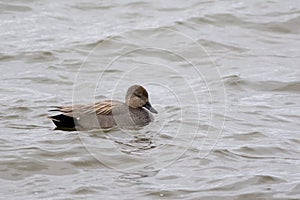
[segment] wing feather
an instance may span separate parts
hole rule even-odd
[[[91,114],[95,113],[98,115],[107,115],[112,114],[113,110],[117,110],[121,108],[121,106],[125,106],[123,105],[125,104],[119,101],[111,100],[106,100],[108,101],[104,101],[93,104],[87,105],[82,105],[66,106],[62,106],[52,107],[55,108],[49,111],[58,111],[68,116],[73,116],[75,117],[84,114]]]

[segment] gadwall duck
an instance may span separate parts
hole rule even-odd
[[[149,101],[148,93],[145,88],[139,85],[132,85],[127,91],[125,98],[125,103],[115,100],[108,100],[88,105],[59,106],[55,107],[51,111],[57,111],[61,112],[61,114],[49,117],[53,122],[56,126],[57,129],[70,130],[81,130],[102,128],[103,129],[111,128],[115,126],[143,126],[148,124],[153,121],[153,115],[146,110],[147,109],[153,113],[158,113],[151,105]]]

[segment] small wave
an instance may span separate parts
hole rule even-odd
[[[300,32],[299,28],[294,28],[297,27],[298,27],[300,23],[300,18],[299,16],[282,22],[272,22],[261,24],[258,26],[257,27],[262,30],[264,30],[270,32],[274,32],[286,34],[287,33],[291,33],[295,34],[300,33]]]
[[[2,13],[13,12],[28,12],[33,10],[31,8],[27,6],[23,6],[10,4],[6,4],[0,3],[0,10]]]
[[[238,75],[229,75],[223,77],[224,82],[226,86],[231,87],[235,87],[241,89],[253,89],[259,91],[266,91],[285,92],[294,92],[299,93],[300,91],[300,82],[298,81],[285,82],[277,81],[253,81],[247,80],[243,78]]]
[[[75,5],[71,6],[71,8],[73,8],[84,11],[99,10],[97,11],[102,10],[108,10],[114,6],[108,5],[104,5],[103,3],[105,2],[94,3],[90,2],[88,3],[78,3]]]
[[[205,47],[208,47],[212,49],[216,49],[218,51],[232,51],[242,53],[248,51],[248,49],[247,48],[243,48],[240,46],[238,46],[230,45],[218,42],[209,40],[205,40],[201,39],[202,40],[198,40],[199,43]]]
[[[0,57],[0,61],[2,59],[6,60],[7,59],[11,60],[20,59],[20,60],[22,59],[26,61],[28,63],[32,63],[36,64],[36,62],[45,62],[54,61],[58,59],[53,52],[49,51],[28,51],[24,52],[21,52],[15,55],[2,55],[4,56]]]
[[[0,53],[0,61],[7,61],[14,60],[14,56],[12,55],[7,55],[3,53]]]

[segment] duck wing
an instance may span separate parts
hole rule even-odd
[[[106,100],[108,101],[104,101],[96,103],[94,105],[87,107],[84,109],[84,113],[87,114],[96,113],[98,115],[109,115],[113,113],[113,111],[115,112],[120,110],[122,106],[126,105],[122,102],[114,100]]]
[[[112,114],[113,111],[117,111],[121,109],[121,107],[125,105],[124,103],[119,101],[113,100],[108,100],[100,102],[94,104],[84,105],[64,106],[59,106],[53,107],[55,108],[49,111],[57,111],[62,113],[67,116],[72,117],[79,117],[83,115],[93,114],[95,113],[98,115],[107,115]]]

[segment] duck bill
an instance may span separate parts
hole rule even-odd
[[[148,101],[147,103],[143,106],[151,112],[157,114],[158,113],[152,106]]]

